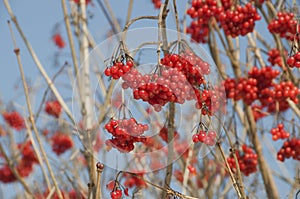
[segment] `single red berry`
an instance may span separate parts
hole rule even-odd
[[[122,191],[120,190],[116,190],[112,192],[111,193],[111,199],[121,199],[122,197]]]

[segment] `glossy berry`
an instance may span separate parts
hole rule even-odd
[[[253,31],[255,25],[255,21],[260,20],[261,18],[259,14],[257,12],[255,7],[253,7],[251,3],[248,3],[244,6],[240,6],[238,5],[235,10],[231,10],[229,9],[220,14],[219,20],[222,27],[226,35],[231,35],[229,36],[236,37],[240,35],[243,36]]]
[[[270,50],[268,53],[268,60],[272,65],[273,66],[278,65],[279,67],[283,67],[283,60],[282,58],[279,50],[275,48],[271,49]],[[286,51],[285,54],[287,54]]]
[[[159,9],[162,3],[161,0],[152,0],[153,6],[154,4],[155,9]]]
[[[134,65],[133,61],[131,60],[127,60],[126,63],[119,61],[114,62],[112,66],[110,68],[106,68],[104,72],[105,75],[108,76],[112,77],[114,79],[118,79],[131,70],[131,69]]]
[[[148,125],[144,124],[137,123],[135,119],[134,118],[131,118],[127,119],[121,119],[117,120],[111,119],[105,126],[105,128],[113,137],[105,142],[107,146],[113,147],[117,149],[121,152],[129,152],[133,150],[134,148],[134,143],[137,142],[143,142],[145,141],[145,137],[143,135],[144,131],[148,131]]]
[[[293,68],[293,67],[300,68],[300,52],[298,52],[293,55],[289,57],[288,56],[287,63],[288,65]]]
[[[100,170],[103,170],[104,168],[104,164],[103,164],[99,162],[96,163],[96,168]]]
[[[284,125],[282,124],[278,124],[278,126],[277,127],[270,130],[270,131],[272,135],[272,139],[275,141],[279,139],[285,139],[290,137],[290,133],[286,132],[284,129]]]
[[[118,189],[119,190],[116,190],[112,192],[111,192],[110,196],[111,194],[111,199],[121,199],[122,197],[122,191]]]
[[[256,172],[257,170],[258,159],[257,154],[255,154],[253,150],[245,144],[243,144],[242,147],[242,151],[236,151],[236,154],[238,161],[239,166],[241,171],[245,176],[249,176],[252,173]],[[234,157],[230,156],[227,160],[229,164],[229,165],[233,171],[234,173],[236,168],[236,164],[234,158]]]
[[[209,24],[213,23],[213,18],[216,18],[218,20],[220,13],[223,12],[223,8],[217,6],[217,1],[215,0],[207,0],[205,1],[193,0],[191,4],[191,6],[187,11],[187,13],[192,19],[193,20],[190,25],[186,30],[187,34],[191,34],[191,40],[200,43],[206,43],[208,39],[209,31]]]
[[[271,20],[268,26],[269,31],[272,33],[279,34],[280,37],[285,38],[291,41],[293,41],[296,34],[297,28],[297,21],[294,17],[294,13],[280,12],[277,13],[277,18]]]
[[[207,131],[200,130],[198,133],[193,135],[192,138],[193,142],[196,142],[194,143],[200,142],[205,144],[209,146],[213,146],[215,144],[217,135],[215,131],[211,131],[205,132]]]
[[[53,35],[52,38],[53,41],[57,47],[61,49],[65,47],[66,43],[65,45],[65,42],[62,37],[59,33],[57,33]]]
[[[279,151],[278,151],[277,155],[277,159],[280,161],[284,162],[285,159],[292,158],[299,161],[300,159],[300,139],[298,138],[292,138],[292,139],[285,141],[283,145]]]

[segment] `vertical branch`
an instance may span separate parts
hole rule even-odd
[[[62,193],[61,192],[56,181],[55,176],[51,167],[45,151],[41,142],[41,141],[36,125],[30,102],[28,88],[25,78],[25,77],[22,64],[21,61],[20,54],[20,50],[16,45],[14,41],[15,46],[13,47],[15,47],[14,51],[16,55],[19,67],[19,69],[21,76],[23,87],[26,99],[27,106],[29,114],[29,121],[30,121],[37,140],[40,149],[43,156],[49,172],[51,178],[55,188],[57,194],[59,198],[59,199],[63,199]]]
[[[87,162],[89,174],[89,180],[92,185],[95,183],[95,179],[94,160],[92,143],[93,139],[91,134],[93,126],[92,111],[92,97],[90,83],[90,69],[89,56],[88,58],[89,52],[89,44],[87,36],[85,33],[88,32],[87,22],[86,9],[86,0],[80,0],[80,8],[81,16],[79,22],[81,26],[82,31],[80,39],[80,58],[82,65],[82,74],[79,75],[81,80],[80,84],[79,89],[81,89],[80,93],[84,96],[81,103],[81,112],[83,120],[84,128],[84,142],[86,149],[84,153]],[[93,197],[95,197],[95,187],[92,188]]]
[[[250,137],[254,146],[256,152],[258,157],[259,166],[263,180],[268,197],[269,198],[275,199],[279,199],[278,190],[276,187],[272,174],[264,157],[261,144],[257,135],[256,123],[255,122],[252,112],[251,107],[247,106],[246,108],[246,112],[245,112],[249,123]]]
[[[70,23],[69,17],[67,13],[67,8],[65,0],[61,0],[61,3],[63,10],[64,19],[67,33],[70,46],[71,52],[74,68],[75,76],[79,75],[78,74],[78,63],[75,50],[75,47],[72,34]]]

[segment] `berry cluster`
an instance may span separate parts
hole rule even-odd
[[[163,58],[161,60],[161,65],[157,67],[156,73],[151,75],[147,74],[143,75],[135,68],[132,68],[129,72],[122,76],[123,81],[122,86],[123,90],[129,88],[133,89],[133,94],[135,99],[140,99],[147,102],[154,107],[154,111],[160,111],[161,109],[166,103],[171,102],[182,104],[186,101],[196,100],[196,108],[202,110],[202,114],[212,114],[220,108],[222,96],[222,89],[211,89],[208,84],[206,84],[204,76],[210,74],[210,65],[188,50],[179,54],[168,54]]]
[[[231,79],[229,78],[225,80],[224,85],[227,97],[228,98],[230,98],[236,100],[236,101],[242,99],[245,103],[249,105],[253,103],[258,97],[257,92],[258,92],[257,81],[256,79],[252,78],[247,79],[245,78],[240,78],[237,82],[235,78]]]
[[[278,124],[279,125],[275,128],[272,128],[270,132],[271,132],[272,136],[272,139],[275,141],[279,139],[285,139],[290,137],[290,133],[288,133],[288,132],[284,130],[284,125],[282,124]]]
[[[225,107],[221,107],[222,103],[224,104],[225,102],[225,98],[224,100],[223,95],[222,88],[218,87],[213,90],[203,89],[202,91],[197,89],[194,89],[197,98],[196,107],[197,109],[201,109],[201,113],[204,115],[210,115],[210,116],[221,108],[223,108]],[[221,111],[225,111],[222,109],[221,109]]]
[[[210,24],[212,20],[212,17],[216,16],[217,17],[222,11],[222,7],[217,7],[217,1],[215,0],[207,0],[205,1],[193,0],[191,6],[192,7],[187,10],[187,13],[193,20],[190,25],[187,29],[186,32],[191,35],[192,40],[193,40],[199,43],[206,43],[209,33],[209,22]]]
[[[121,61],[119,61],[113,62],[113,66],[110,67],[105,69],[104,73],[106,76],[110,76],[114,79],[118,79],[131,70],[131,69],[134,65],[133,61],[131,60],[127,60],[126,63],[124,63]]]
[[[17,163],[18,164],[14,165],[17,171],[21,177],[26,177],[30,175],[32,173],[34,164],[37,164],[38,162],[37,158],[33,149],[32,150],[32,145],[30,141],[27,141],[27,142],[20,144],[18,144],[18,149],[20,150],[21,158]],[[0,169],[0,181],[4,183],[8,183],[16,181],[16,178],[11,170],[7,164],[6,164],[1,168]]]
[[[22,116],[16,111],[11,111],[13,112],[4,112],[2,115],[4,119],[9,125],[11,127],[17,130],[18,131],[19,131],[25,128],[25,122]]]
[[[291,41],[293,41],[297,30],[297,21],[294,17],[294,13],[277,12],[277,18],[274,19],[269,23],[268,28],[271,33],[275,33],[280,35],[280,37],[285,38]]]
[[[290,67],[294,68],[292,67],[300,68],[300,51],[291,56],[287,59],[287,63]]]
[[[61,132],[60,131],[56,131],[53,136],[52,135],[51,140],[52,150],[58,155],[60,155],[69,149],[73,147],[74,144],[73,141],[69,135]]]
[[[134,143],[137,142],[141,142],[145,139],[142,135],[144,132],[148,130],[148,125],[146,124],[139,124],[134,118],[131,118],[127,119],[122,119],[116,120],[112,119],[105,125],[105,129],[110,133],[112,134],[113,138],[106,141],[106,145],[113,147],[117,149],[121,152],[129,152],[133,150],[134,148]]]
[[[230,10],[233,5],[234,1],[233,3],[233,0],[221,0],[222,6],[226,12],[226,10]]]
[[[158,9],[159,9],[162,3],[161,0],[152,0],[152,4],[153,3],[155,8]]]
[[[248,33],[253,31],[255,25],[255,21],[260,20],[261,18],[259,14],[257,12],[255,7],[253,7],[251,3],[247,3],[244,7],[240,6],[237,6],[235,10],[233,11],[229,9],[224,12],[220,13],[219,20],[221,25],[226,35],[231,35],[232,37],[236,37],[240,35],[244,36]]]
[[[278,65],[279,67],[283,67],[283,60],[281,56],[280,51],[276,48],[272,48],[274,49],[270,49],[270,51],[268,53],[268,60],[271,64],[273,66]],[[300,68],[300,65],[299,66]]]
[[[215,131],[211,131],[205,132],[207,131],[200,130],[200,131],[192,136],[192,139],[194,143],[200,142],[205,144],[209,146],[213,146],[215,144],[216,140],[216,136],[217,136]]]
[[[276,112],[277,110],[277,102],[278,104],[278,111],[284,111],[288,109],[289,105],[287,101],[288,98],[296,104],[300,101],[297,97],[300,93],[300,89],[295,86],[292,82],[288,81],[289,82],[281,82],[278,84],[274,84],[272,88],[267,88],[262,90],[261,93],[262,96],[260,102],[261,100],[262,105],[267,106],[267,110],[270,112]]]
[[[59,117],[62,111],[62,109],[61,104],[57,101],[59,100],[56,100],[52,101],[47,101],[45,107],[45,112],[54,117],[57,118]]]
[[[292,158],[296,160],[300,160],[300,139],[294,138],[291,139],[286,141],[285,141],[283,145],[279,151],[278,151],[277,155],[277,159],[283,162],[284,160],[292,157]]]
[[[181,72],[174,68],[167,68],[162,70],[160,76],[156,74],[152,76],[151,80],[147,83],[139,85],[133,92],[135,99],[141,99],[147,102],[154,107],[156,111],[160,110],[162,106],[169,102],[174,102],[182,104],[188,99],[192,98],[193,93],[191,87],[187,81],[185,75]]]
[[[224,85],[227,97],[232,99],[237,100],[243,99],[246,104],[251,105],[255,100],[259,100],[261,104],[260,109],[266,108],[268,112],[277,112],[277,102],[279,105],[278,111],[284,111],[288,109],[290,104],[286,101],[288,98],[297,104],[299,100],[297,97],[300,93],[300,89],[299,89],[291,82],[281,82],[278,84],[276,84],[272,81],[281,73],[277,70],[274,70],[270,67],[265,67],[259,70],[257,67],[253,67],[253,69],[248,72],[248,78],[241,78],[237,80],[229,78],[225,80]]]
[[[278,70],[273,70],[272,67],[267,66],[260,69],[256,67],[253,67],[248,73],[248,77],[256,79],[257,83],[258,83],[257,86],[259,90],[272,86],[272,82],[280,73],[280,71]]]
[[[257,158],[257,154],[254,153],[253,149],[252,149],[245,144],[243,144],[242,147],[243,152],[236,151],[236,154],[238,161],[239,166],[242,173],[244,173],[244,175],[249,176],[249,174],[253,173],[257,171],[257,166],[258,162]],[[233,156],[231,155],[227,160],[232,170],[235,171],[236,167],[236,164]]]
[[[198,56],[191,52],[186,51],[185,53],[181,53],[180,55],[176,54],[168,54],[162,59],[161,60],[161,64],[162,64],[168,67],[175,68],[184,74],[187,80],[190,84],[194,86],[198,86],[205,83],[205,80],[203,75],[208,75],[210,72],[210,67],[208,63],[204,61]]]
[[[191,85],[188,83],[184,74],[175,68],[167,68],[160,65],[160,75],[156,74],[150,75],[149,74],[143,75],[135,69],[130,70],[127,74],[122,77],[124,81],[122,85],[123,89],[132,88],[133,90],[133,94],[135,99],[140,99],[147,102],[153,106],[155,111],[160,111],[162,106],[169,102],[174,102],[182,104],[187,100],[193,99],[194,94]]]
[[[59,33],[57,33],[53,35],[52,38],[53,41],[57,47],[61,49],[65,47],[66,43],[65,45],[65,42],[62,37]]]

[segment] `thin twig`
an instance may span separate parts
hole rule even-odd
[[[61,192],[59,188],[53,172],[50,165],[45,151],[41,142],[40,138],[36,125],[33,113],[30,102],[28,88],[24,73],[22,64],[20,56],[20,49],[16,46],[16,42],[15,42],[14,43],[14,49],[15,47],[14,51],[18,61],[19,69],[21,75],[23,87],[26,99],[27,106],[29,114],[29,121],[30,121],[36,137],[38,143],[48,169],[50,175],[59,198],[59,199],[63,199],[62,193]],[[13,40],[15,41],[13,34]]]
[[[59,102],[62,106],[62,107],[65,111],[67,115],[70,119],[73,124],[75,124],[75,119],[74,119],[72,114],[61,95],[60,94],[56,88],[52,81],[49,77],[39,59],[36,54],[31,45],[27,39],[20,26],[14,14],[8,1],[9,0],[3,0],[6,8],[11,18],[14,23],[24,42],[29,52],[37,66],[42,75],[51,89],[53,93],[56,97]]]

